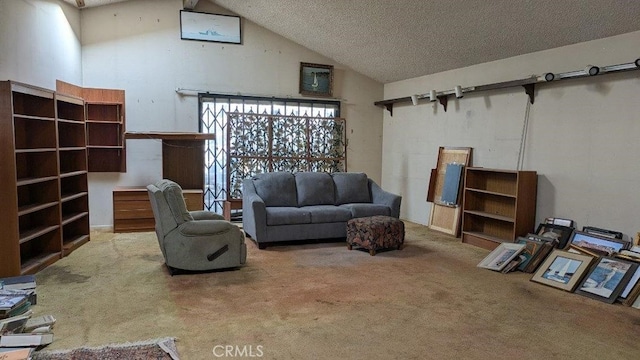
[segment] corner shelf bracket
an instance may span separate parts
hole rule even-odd
[[[390,116],[393,116],[393,103],[391,103],[383,105],[385,106],[386,110],[388,110],[390,114]]]
[[[442,105],[445,112],[447,111],[448,97],[447,95],[442,95],[444,96],[438,96],[439,103]]]
[[[529,96],[529,100],[531,104],[534,104],[535,82],[530,84],[526,84],[522,85],[525,90],[525,93]]]

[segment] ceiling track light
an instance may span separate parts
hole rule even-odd
[[[392,117],[393,104],[397,103],[411,101],[414,105],[418,104],[419,99],[426,99],[428,95],[430,101],[434,102],[438,99],[446,112],[448,96],[455,94],[456,98],[462,98],[465,92],[487,91],[491,90],[521,86],[525,88],[525,92],[529,97],[530,103],[533,104],[535,87],[537,83],[588,77],[610,73],[640,70],[640,58],[636,58],[633,62],[611,65],[600,67],[592,65],[588,65],[583,69],[560,73],[547,72],[541,75],[533,75],[527,78],[520,79],[467,87],[463,89],[460,85],[456,85],[453,90],[446,90],[438,92],[435,90],[430,90],[428,94],[417,95],[374,102],[374,105],[383,106],[389,111]]]
[[[598,75],[600,71],[600,68],[596,66],[591,65],[587,65],[584,70],[587,75],[592,76]]]
[[[460,85],[456,85],[454,89],[455,94],[456,98],[461,98],[463,97],[463,93],[462,89]]]

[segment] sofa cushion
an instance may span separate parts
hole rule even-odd
[[[339,205],[347,203],[371,203],[371,198],[368,183],[368,178],[366,174],[362,173],[333,173],[332,176],[335,186],[335,205]]]
[[[334,205],[334,183],[330,174],[322,172],[300,172],[295,174],[295,178],[297,193],[298,206],[321,205]]]
[[[161,190],[164,196],[176,222],[179,225],[185,222],[194,220],[186,207],[186,204],[183,195],[182,189],[176,182],[164,179],[157,182],[155,186]]]
[[[341,208],[349,209],[353,218],[357,218],[373,216],[379,215],[390,216],[391,209],[388,206],[384,205],[369,203],[352,203],[350,204],[346,204],[340,205]]]
[[[309,211],[302,208],[294,207],[266,207],[266,222],[267,226],[280,225],[307,224],[311,222],[311,217]]]
[[[256,192],[264,202],[266,207],[273,206],[282,206],[286,207],[293,206],[297,206],[295,178],[293,174],[288,172],[274,172],[270,173],[257,174],[253,178],[253,180]]]
[[[309,212],[311,217],[311,223],[323,223],[342,222],[346,222],[352,218],[352,215],[350,209],[338,206],[332,205],[316,205],[314,206],[307,206],[303,208],[305,210]]]

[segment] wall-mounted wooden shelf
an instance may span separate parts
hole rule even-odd
[[[634,62],[604,66],[605,67],[588,66],[584,69],[560,73],[546,73],[539,76],[531,76],[526,78],[460,88],[460,98],[465,93],[487,91],[522,86],[529,99],[530,103],[533,104],[535,99],[535,85],[555,81],[564,80],[596,76],[627,71],[633,71],[640,70],[640,59],[636,59]],[[434,93],[435,98],[432,99],[430,93],[420,94],[413,95],[416,103],[423,99],[427,99],[430,101],[439,101],[446,113],[448,100],[452,95],[456,95],[455,89],[439,91]],[[374,105],[386,108],[392,117],[394,104],[403,103],[413,103],[412,95],[403,97],[384,100],[374,102]]]
[[[172,180],[179,184],[184,189],[193,189],[204,190],[204,149],[205,141],[215,139],[215,134],[209,133],[169,132],[129,132],[125,134],[125,139],[158,139],[162,141],[163,178]]]
[[[124,136],[126,130],[125,111],[125,90],[94,88],[84,88],[57,80],[56,87],[58,92],[72,95],[84,99],[86,131],[86,144],[89,172],[126,172],[126,150]]]

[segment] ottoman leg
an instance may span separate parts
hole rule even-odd
[[[369,252],[371,256],[375,256],[376,252],[376,250],[372,249],[370,249]]]
[[[352,245],[350,244],[347,245],[348,250],[352,250]]]
[[[397,248],[398,250],[402,250],[403,246],[403,244],[399,244]]]

